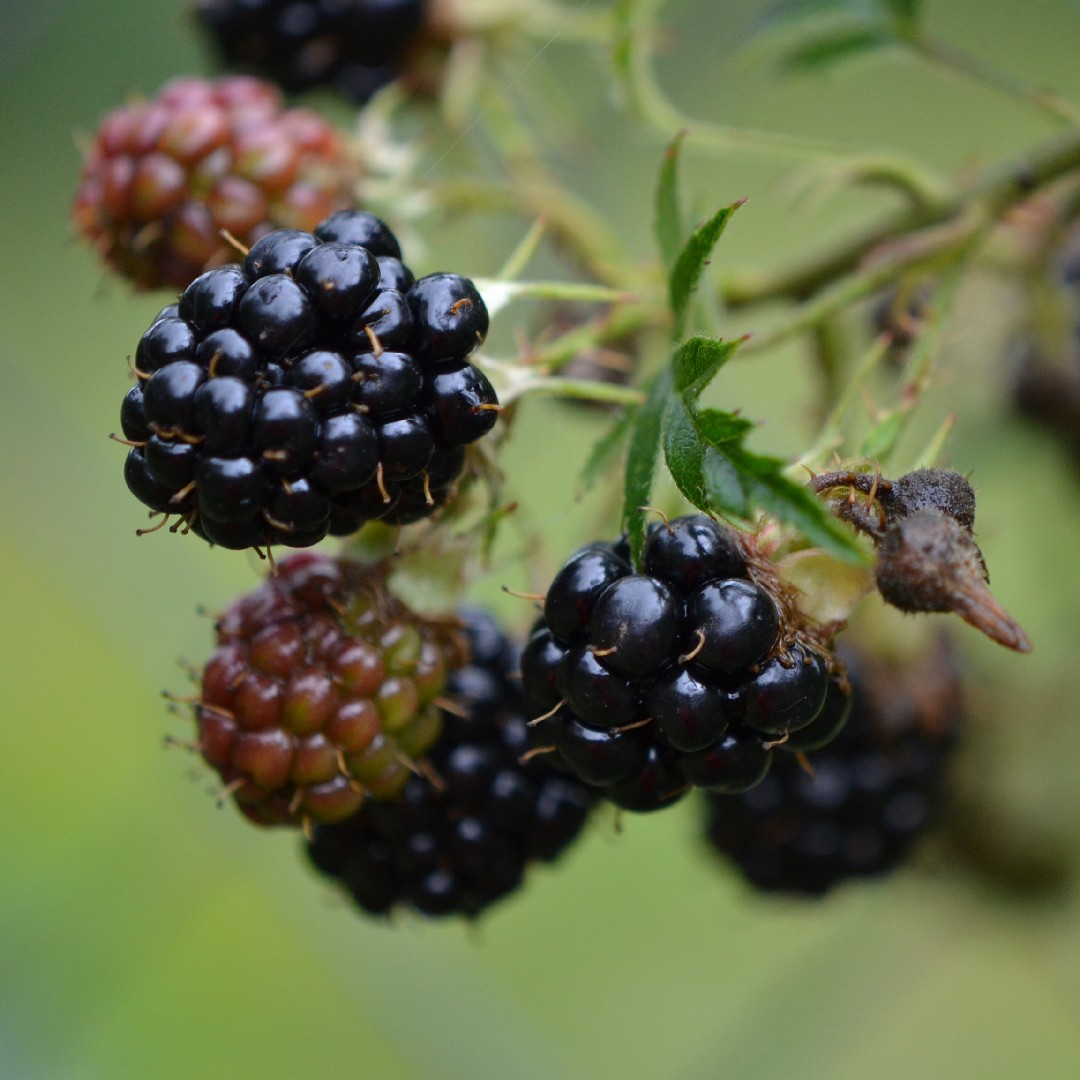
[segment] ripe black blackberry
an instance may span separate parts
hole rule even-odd
[[[800,732],[817,724],[831,686],[842,702],[845,686],[842,671],[799,614],[790,597],[750,539],[700,514],[653,526],[646,540],[641,573],[634,573],[623,545],[593,544],[577,552],[562,568],[546,594],[543,613],[524,650],[521,666],[524,688],[535,718],[531,726],[534,747],[547,749],[549,764],[567,768],[626,809],[655,810],[681,798],[693,784],[728,793],[756,785],[767,772],[775,749],[797,749]]]
[[[240,265],[205,272],[156,318],[139,343],[133,364],[138,382],[126,395],[120,414],[124,438],[131,446],[124,473],[130,490],[157,515],[180,515],[177,525],[223,547],[308,546],[330,534],[347,535],[374,518],[403,525],[429,515],[447,500],[464,464],[464,446],[485,435],[497,419],[498,403],[490,382],[466,358],[488,331],[487,309],[471,281],[458,275],[436,274],[414,281],[405,294],[383,284],[382,258],[400,263],[398,242],[383,222],[364,211],[345,211],[325,219],[314,231],[278,230],[256,242]],[[402,263],[394,284],[413,279]]]
[[[285,91],[293,92],[326,86],[358,105],[364,104],[378,89],[396,77],[402,53],[424,24],[424,0],[301,0],[195,0],[195,16],[213,42],[226,66],[253,71],[280,84]]]
[[[217,647],[202,672],[200,700],[194,705],[198,750],[219,775],[239,809],[256,824],[279,825],[339,821],[355,812],[367,798],[386,799],[398,797],[413,767],[440,735],[441,717],[434,703],[443,690],[449,670],[459,664],[464,642],[456,623],[421,619],[388,590],[381,569],[301,552],[288,557],[258,589],[234,602],[216,623]]]
[[[463,914],[472,917],[518,887],[530,862],[554,860],[579,833],[596,798],[591,789],[536,762],[521,764],[528,742],[520,690],[509,676],[515,652],[489,615],[471,611],[463,614],[472,660],[450,674],[445,696],[454,703],[453,711],[443,710],[443,733],[428,756],[433,777],[410,777],[399,801],[365,805],[357,814],[338,824],[316,827],[306,849],[316,869],[340,882],[366,912],[380,915],[405,905],[429,915]]]
[[[284,109],[279,91],[265,81],[237,76],[211,81],[193,78],[173,79],[154,98],[114,110],[101,124],[87,147],[72,212],[76,227],[110,265],[140,289],[184,288],[206,269],[239,259],[238,252],[221,237],[223,228],[247,246],[277,228],[310,229],[330,213],[351,204],[359,170],[341,135],[325,120],[307,108]]]
[[[943,643],[915,665],[896,666],[843,650],[852,689],[851,716],[844,731],[826,748],[811,756],[808,768],[793,756],[778,758],[769,776],[756,788],[738,796],[708,796],[708,836],[713,847],[733,863],[752,886],[765,890],[819,897],[847,878],[876,876],[900,866],[920,837],[936,822],[946,790],[946,770],[963,717],[959,677],[951,651]]]

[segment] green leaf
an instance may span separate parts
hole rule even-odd
[[[728,456],[732,464],[746,479],[744,483],[748,498],[754,505],[796,528],[812,543],[825,549],[846,562],[865,563],[867,556],[856,540],[854,533],[832,516],[825,504],[806,487],[787,479],[783,474],[784,462],[779,459],[754,455],[741,448],[728,447]]]
[[[663,420],[666,405],[673,392],[670,366],[655,376],[649,388],[646,400],[634,417],[626,464],[624,484],[623,527],[628,534],[633,564],[638,566],[645,533],[645,519],[638,507],[649,504],[660,445]]]
[[[810,542],[849,562],[864,562],[866,557],[851,531],[832,517],[826,505],[804,486],[788,479],[783,472],[786,464],[782,459],[754,454],[742,446],[742,438],[753,425],[739,417],[713,410],[701,414],[681,396],[672,396],[664,412],[663,443],[666,463],[680,491],[696,508],[723,516],[747,520],[758,508],[797,528]],[[714,442],[709,434],[722,434],[722,440]]]
[[[740,441],[757,426],[751,421],[739,415],[718,410],[709,409],[697,411],[697,426],[703,436],[711,445],[716,446],[732,441]]]
[[[788,72],[807,72],[823,69],[851,59],[859,55],[898,43],[896,37],[885,28],[873,27],[842,27],[818,35],[809,41],[805,40],[786,52],[780,64]]]
[[[606,472],[628,436],[638,411],[636,407],[629,407],[620,413],[608,429],[595,443],[582,470],[579,483],[581,490],[587,490],[591,488],[602,473]]]
[[[742,343],[743,339],[723,341],[696,335],[680,345],[672,360],[674,390],[690,402],[694,402],[705,388]]]
[[[673,337],[677,342],[682,338],[690,302],[703,270],[715,245],[733,214],[742,204],[742,200],[720,210],[693,233],[677,257],[669,278],[669,304],[674,317]]]
[[[713,447],[709,446],[705,451],[703,465],[704,480],[712,505],[716,511],[724,516],[745,520],[750,518],[753,511],[747,499],[747,494],[740,476],[733,464]]]
[[[902,411],[894,410],[889,413],[867,433],[859,452],[860,456],[873,461],[884,462],[892,453],[905,425],[907,417]]]
[[[696,430],[689,410],[681,398],[673,395],[665,411],[663,438],[665,459],[667,466],[681,493],[698,509],[709,509],[711,502],[703,469],[705,448]]]
[[[683,228],[678,189],[678,159],[685,133],[681,131],[667,148],[659,176],[655,198],[655,213],[654,228],[657,245],[664,266],[670,271],[674,264],[683,241]]]

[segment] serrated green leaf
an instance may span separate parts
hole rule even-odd
[[[722,341],[706,337],[696,336],[689,339],[679,346],[672,360],[674,390],[686,399],[688,404],[694,402],[740,345],[743,340]]]
[[[714,444],[702,428],[700,414],[680,396],[673,396],[663,413],[663,441],[666,464],[681,493],[697,508],[727,517],[748,519],[756,509],[765,510],[781,521],[794,526],[812,543],[849,562],[865,562],[865,554],[857,544],[853,532],[833,518],[826,506],[808,488],[786,478],[783,473],[786,464],[782,459],[752,453],[741,446],[741,440],[727,438]],[[729,418],[729,414],[714,412],[709,419],[710,424]]]
[[[579,483],[582,490],[589,490],[603,472],[607,471],[628,436],[638,411],[636,407],[629,407],[620,413],[608,429],[594,444],[581,473]]]
[[[740,441],[757,426],[751,421],[739,415],[711,409],[697,411],[697,425],[703,436],[709,443],[715,446],[731,441]]]
[[[732,463],[710,445],[705,451],[703,462],[703,473],[706,487],[714,511],[722,516],[745,520],[750,518],[753,511],[747,500],[747,495],[742,479]]]
[[[678,163],[684,132],[680,132],[667,148],[659,175],[655,198],[655,213],[654,228],[656,241],[663,265],[670,273],[680,250],[684,235],[678,188]]]
[[[844,561],[859,563],[866,561],[866,554],[857,543],[854,533],[832,516],[825,504],[808,489],[786,478],[781,471],[784,463],[777,459],[758,457],[741,448],[730,448],[728,455],[732,464],[743,476],[748,499],[755,506],[798,529],[812,544],[822,547]]]
[[[892,411],[869,431],[860,448],[860,456],[874,461],[883,462],[890,456],[903,430],[907,418],[902,411]]]
[[[703,510],[710,509],[709,494],[703,471],[704,446],[696,430],[690,413],[680,397],[674,395],[668,403],[664,416],[663,444],[666,464],[681,493],[696,507]]]
[[[721,209],[693,233],[677,257],[669,278],[669,305],[674,317],[673,338],[677,341],[682,339],[690,302],[704,268],[714,247],[734,212],[742,205],[741,201]]]
[[[789,72],[806,72],[820,70],[874,50],[896,44],[898,39],[884,27],[856,27],[839,28],[823,33],[808,41],[802,41],[786,52],[781,61],[782,68]]]
[[[645,519],[638,507],[649,504],[660,447],[664,413],[668,401],[672,395],[671,370],[669,366],[655,376],[649,388],[645,403],[641,406],[633,420],[624,479],[623,527],[628,536],[634,565],[639,565],[645,530]]]

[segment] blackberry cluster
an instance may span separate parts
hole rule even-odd
[[[1017,346],[1012,388],[1012,404],[1017,413],[1041,428],[1056,441],[1074,470],[1080,471],[1080,362],[1074,354],[1061,363],[1052,363],[1032,341]]]
[[[278,82],[288,93],[326,86],[358,105],[364,104],[379,88],[396,78],[403,51],[424,25],[424,0],[196,0],[194,15],[211,38],[227,66],[247,69]]]
[[[443,713],[443,733],[429,755],[433,778],[410,777],[398,802],[366,803],[358,813],[338,824],[316,827],[306,849],[317,870],[341,882],[364,911],[382,915],[406,904],[428,915],[464,914],[471,917],[520,886],[527,866],[534,861],[553,861],[579,833],[596,799],[591,789],[536,762],[520,763],[529,742],[520,690],[509,677],[515,653],[493,620],[484,613],[463,613],[472,661],[450,673],[446,694],[455,707]]]
[[[356,812],[368,796],[378,800],[398,797],[412,765],[438,738],[442,720],[434,703],[443,690],[448,670],[458,663],[462,642],[456,625],[421,619],[389,592],[379,571],[307,552],[290,556],[257,590],[233,603],[216,624],[217,647],[204,669],[199,703],[195,707],[197,745],[204,759],[216,770],[241,811],[257,824],[276,825],[339,821]]]
[[[279,229],[252,246],[243,263],[208,271],[188,286],[177,303],[162,310],[139,342],[134,361],[137,382],[124,399],[120,419],[130,447],[124,474],[131,492],[155,513],[181,516],[177,523],[219,546],[240,549],[278,543],[301,548],[332,535],[348,535],[373,518],[404,525],[427,516],[445,502],[464,464],[464,446],[485,434],[497,420],[497,397],[486,377],[465,358],[486,336],[489,318],[482,298],[469,279],[441,272],[414,281],[394,236],[379,219],[364,211],[341,211],[321,222],[313,233]]]
[[[708,837],[715,850],[728,857],[755,888],[820,897],[845,879],[883,874],[901,864],[917,841],[937,819],[945,792],[945,771],[958,734],[963,708],[958,674],[949,648],[941,647],[914,666],[899,667],[843,650],[852,688],[851,718],[845,729],[830,746],[812,757],[809,769],[793,758],[778,759],[768,777],[756,788],[736,797],[708,797]]]
[[[139,288],[185,287],[207,268],[238,260],[237,252],[220,235],[224,228],[246,246],[276,228],[310,229],[329,214],[351,204],[358,168],[349,158],[344,141],[332,126],[309,109],[283,109],[280,93],[269,83],[246,77],[228,77],[214,82],[189,77],[169,82],[154,99],[117,109],[101,123],[86,152],[72,211],[76,227],[110,265]]]
[[[674,802],[695,785],[723,792],[741,792],[762,781],[777,747],[794,751],[825,742],[843,723],[847,697],[843,675],[821,645],[797,625],[797,615],[762,559],[733,531],[700,514],[653,526],[645,542],[642,573],[634,573],[625,544],[593,544],[578,551],[563,567],[547,592],[542,615],[524,650],[521,667],[525,692],[533,711],[533,745],[552,749],[545,760],[602,789],[609,799],[628,810],[649,811]]]

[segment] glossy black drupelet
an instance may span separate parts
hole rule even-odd
[[[797,749],[799,731],[812,729],[823,742],[839,728],[819,721],[828,688],[842,679],[839,668],[795,626],[784,626],[777,602],[751,569],[736,533],[706,516],[692,514],[652,528],[645,543],[641,573],[634,573],[623,544],[592,544],[570,557],[547,591],[543,614],[525,647],[521,665],[524,690],[536,720],[531,729],[533,746],[554,748],[546,759],[600,788],[616,804],[635,811],[655,810],[676,801],[695,785],[726,793],[740,792],[759,782],[768,770],[775,748]]]
[[[515,664],[514,651],[489,615],[469,611],[464,617],[472,654],[471,663],[451,673],[445,695],[455,702],[455,713],[445,712],[443,733],[428,758],[445,787],[441,790],[425,777],[411,777],[399,802],[367,803],[355,816],[335,826],[317,826],[306,850],[319,871],[341,882],[363,910],[384,915],[399,907],[411,907],[431,916],[461,914],[472,917],[519,886],[531,861],[553,861],[580,832],[595,800],[595,792],[578,781],[551,771],[537,761],[523,765],[518,760],[528,747],[520,690],[509,675]]]
[[[424,0],[300,0],[196,0],[195,15],[216,46],[226,66],[254,72],[278,83],[285,91],[299,91],[327,86],[355,104],[363,104],[382,86],[395,78],[403,51],[421,29],[424,18]]]
[[[253,245],[241,266],[226,266],[203,274],[187,288],[176,304],[163,309],[141,339],[133,360],[139,383],[128,392],[121,409],[121,430],[133,445],[124,474],[133,493],[156,513],[179,513],[188,528],[214,543],[237,548],[275,543],[305,547],[331,534],[344,535],[377,518],[401,525],[424,518],[446,502],[463,467],[465,445],[485,435],[497,419],[498,402],[489,382],[466,358],[488,316],[471,281],[451,274],[432,276],[451,285],[433,291],[467,299],[469,334],[455,334],[443,307],[417,284],[401,260],[399,243],[383,222],[365,211],[341,211],[322,222],[313,234],[288,229],[270,233]]]
[[[846,879],[879,875],[898,867],[938,816],[945,793],[945,772],[963,715],[958,678],[950,651],[943,648],[914,667],[898,668],[841,650],[847,663],[852,692],[849,723],[830,745],[809,757],[812,775],[792,756],[778,757],[768,777],[757,787],[739,796],[708,796],[708,837],[713,847],[731,861],[755,889],[819,897]],[[835,718],[837,710],[827,702],[823,712]],[[807,738],[808,750],[817,744]]]

